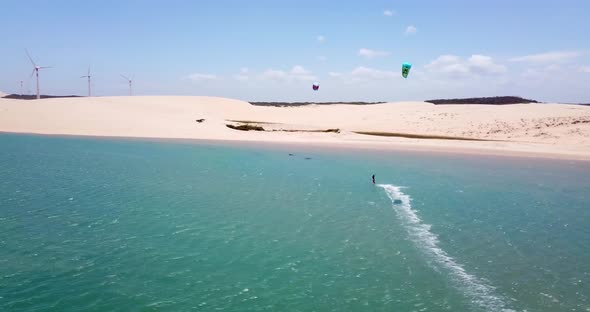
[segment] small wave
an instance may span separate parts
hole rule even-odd
[[[168,300],[166,301],[159,301],[151,303],[146,305],[146,307],[152,308],[156,308],[168,306],[176,303],[173,301]]]
[[[430,231],[431,225],[423,223],[411,205],[411,197],[401,191],[402,187],[386,184],[379,184],[378,186],[384,189],[391,201],[398,204],[393,204],[393,208],[402,221],[413,243],[423,252],[432,259],[436,266],[435,269],[447,271],[455,283],[472,302],[486,311],[499,311],[508,312],[513,310],[506,308],[505,300],[495,293],[495,288],[487,283],[483,280],[469,273],[458,263],[442,249],[438,245],[438,237]]]
[[[172,235],[175,235],[188,231],[192,229],[188,228],[184,228],[184,229],[173,232]]]

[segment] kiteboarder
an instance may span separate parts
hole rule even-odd
[[[373,173],[372,178],[372,183],[375,184],[375,176]]]

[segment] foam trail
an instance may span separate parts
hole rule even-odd
[[[483,280],[469,273],[442,249],[438,245],[438,239],[436,235],[430,231],[430,225],[422,222],[415,210],[412,209],[410,196],[402,192],[400,187],[387,184],[379,184],[378,186],[383,188],[393,204],[394,200],[401,200],[401,204],[394,204],[393,207],[397,214],[404,224],[413,243],[423,252],[427,255],[438,270],[445,271],[449,273],[453,281],[474,304],[486,311],[501,311],[506,312],[514,310],[505,307],[508,306],[503,299],[495,294],[495,288],[487,283]]]

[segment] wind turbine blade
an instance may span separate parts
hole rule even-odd
[[[133,74],[131,79],[129,80],[133,81],[134,80],[134,76],[136,75]]]
[[[90,65],[88,68],[88,72],[87,76],[90,77]]]
[[[35,69],[33,69],[31,73],[30,78],[32,78],[35,73]]]
[[[38,67],[41,69],[52,68],[52,66],[41,66],[43,67]]]
[[[120,76],[127,80],[131,80],[129,78],[121,74],[120,75]]]
[[[36,66],[36,63],[34,62],[27,49],[25,49],[27,55],[29,59],[34,66]]]
[[[87,78],[89,76],[82,76],[79,78]]]

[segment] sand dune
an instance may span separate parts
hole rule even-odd
[[[392,148],[471,152],[476,153],[541,156],[590,159],[590,107],[559,104],[529,104],[498,106],[476,105],[435,105],[423,102],[404,102],[369,105],[343,105],[288,107],[268,107],[254,106],[242,101],[212,97],[138,96],[134,97],[106,97],[49,99],[30,101],[0,99],[0,131],[7,132],[128,137],[255,141],[317,144],[385,149]],[[251,125],[261,127],[266,131],[241,131],[228,128],[227,124],[238,125]],[[338,129],[338,132],[320,132],[328,129]],[[480,141],[468,141],[462,139],[476,139]],[[196,119],[205,119],[200,124]]]

